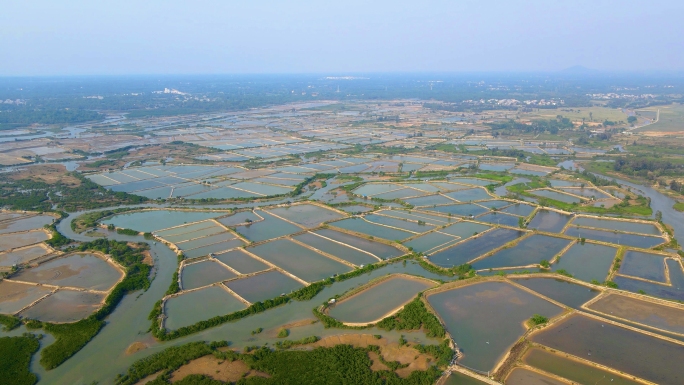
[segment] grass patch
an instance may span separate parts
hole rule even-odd
[[[684,212],[684,202],[678,202],[673,205],[673,207],[674,209],[680,212]]]

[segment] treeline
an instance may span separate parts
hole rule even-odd
[[[569,118],[559,117],[561,118],[548,120],[542,119],[538,120],[534,120],[529,123],[522,123],[511,119],[504,122],[495,122],[487,124],[495,131],[500,130],[520,131],[528,133],[535,132],[545,132],[547,131],[552,134],[557,134],[559,130],[572,129],[574,126],[572,122]]]
[[[56,338],[55,342],[42,350],[40,362],[48,371],[60,365],[86,345],[100,330],[105,324],[104,319],[111,313],[126,294],[135,291],[148,288],[150,284],[149,277],[151,267],[141,262],[144,258],[142,252],[148,248],[147,244],[141,243],[134,248],[123,242],[105,239],[99,239],[70,249],[74,251],[98,251],[110,255],[126,269],[126,276],[121,282],[117,284],[106,298],[102,307],[97,311],[86,318],[74,323],[56,324],[31,320],[26,321],[27,328],[36,329],[42,328]]]
[[[10,107],[0,111],[0,124],[20,125],[43,124],[78,123],[92,121],[98,121],[104,119],[104,115],[98,112],[84,109],[62,108],[34,108],[30,106]]]
[[[38,351],[40,344],[36,336],[25,332],[23,336],[15,337],[4,337],[0,338],[0,382],[9,384],[20,385],[32,385],[36,383],[38,379],[36,375],[30,372],[30,364],[33,354]]]
[[[341,384],[345,385],[386,384],[426,385],[431,384],[441,375],[441,371],[433,365],[427,371],[414,371],[407,378],[402,378],[392,371],[387,370],[375,371],[371,370],[372,362],[368,355],[372,348],[358,348],[348,345],[339,345],[329,348],[320,347],[309,351],[273,350],[266,347],[253,347],[249,355],[229,351],[218,351],[219,347],[228,346],[225,342],[207,344],[203,342],[194,342],[176,347],[171,347],[136,362],[131,366],[126,374],[117,378],[117,385],[132,385],[152,374],[162,372],[153,384],[168,384],[171,373],[193,359],[212,354],[218,359],[231,361],[240,360],[247,364],[250,369],[266,373],[269,377],[255,376],[241,379],[235,383],[242,385],[299,384]],[[218,384],[222,383],[205,376],[192,375],[175,383],[196,384]],[[430,354],[441,351],[424,347],[423,352]],[[435,356],[439,362],[444,361],[439,357]]]
[[[621,157],[614,160],[613,169],[618,172],[628,175],[641,177],[653,180],[660,176],[682,176],[684,173],[684,163],[675,163],[671,161],[654,157],[642,156]]]
[[[377,327],[386,330],[418,330],[422,327],[428,337],[444,338],[446,332],[438,318],[433,314],[428,311],[421,299],[421,294],[409,303],[400,311],[394,315],[386,318],[376,324]]]

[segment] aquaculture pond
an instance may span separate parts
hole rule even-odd
[[[296,240],[316,249],[344,260],[358,266],[374,263],[379,261],[379,258],[353,247],[339,243],[312,233],[306,233],[293,237]]]
[[[373,210],[373,208],[362,205],[347,205],[345,206],[341,206],[337,208],[348,213],[361,213],[371,211]]]
[[[43,228],[44,225],[51,224],[55,218],[49,215],[34,215],[36,216],[25,217],[14,219],[8,222],[0,223],[0,234],[16,232]]]
[[[313,282],[321,280],[334,275],[350,271],[353,268],[325,256],[312,250],[287,239],[279,239],[274,241],[258,245],[249,249],[249,251],[304,280],[308,282]]]
[[[269,239],[291,234],[302,231],[302,228],[274,216],[264,211],[259,211],[258,214],[265,218],[264,220],[259,222],[237,227],[236,231],[252,242],[257,242]]]
[[[188,258],[196,258],[206,256],[210,254],[214,254],[223,252],[235,248],[244,246],[245,244],[242,240],[238,239],[234,239],[227,241],[213,244],[185,251],[182,253]]]
[[[672,285],[670,286],[638,280],[616,275],[613,279],[620,289],[636,293],[642,291],[647,294],[662,298],[681,301],[684,301],[684,274],[682,271],[680,263],[669,258],[666,262],[668,266],[670,280]]]
[[[450,235],[435,231],[413,239],[404,243],[405,246],[410,248],[417,252],[421,252],[428,255],[434,252],[452,245],[462,240],[460,237]]]
[[[601,282],[605,280],[618,250],[612,247],[601,245],[587,243],[583,244],[579,243],[575,243],[552,266],[552,271],[564,270],[576,278],[588,282],[595,280]]]
[[[333,305],[329,310],[329,315],[343,322],[350,323],[367,323],[377,321],[385,317],[413,299],[417,293],[436,285],[426,280],[401,275],[399,276],[394,276],[376,284],[371,283],[371,286]]]
[[[44,241],[48,239],[46,232],[41,230],[37,230],[31,231],[25,233],[15,234],[0,235],[0,251],[4,251],[10,249],[21,247],[33,244]]]
[[[0,254],[0,266],[10,267],[14,265],[24,264],[49,253],[45,246],[38,244],[40,245],[36,245],[14,250],[10,252],[7,252]]]
[[[477,261],[473,263],[473,268],[477,270],[495,268],[526,266],[534,264],[538,264],[543,260],[550,261],[557,254],[572,242],[566,239],[534,234],[520,241],[514,246],[503,249],[488,257]]]
[[[75,322],[88,316],[100,307],[105,298],[105,294],[67,290],[60,290],[55,293],[42,300],[33,306],[21,312],[20,316],[31,319],[50,322]]]
[[[236,236],[229,232],[221,232],[221,233],[193,239],[187,241],[177,242],[176,245],[179,249],[185,251],[194,249],[219,243],[226,242],[231,240],[236,239]]]
[[[512,205],[501,210],[501,212],[521,216],[526,217],[530,215],[534,211],[535,207],[527,204],[516,203]]]
[[[252,257],[240,249],[236,249],[224,253],[215,255],[215,258],[221,262],[229,266],[242,274],[248,274],[268,269],[271,267]]]
[[[371,223],[361,218],[350,218],[335,222],[329,224],[332,226],[379,238],[385,239],[390,241],[395,240],[401,240],[410,237],[415,233]]]
[[[16,279],[20,281],[32,282],[60,286],[68,286],[96,290],[107,290],[113,286],[123,275],[123,273],[105,261],[91,254],[73,254],[68,256],[52,260],[42,264],[36,267],[24,270],[14,277]]]
[[[229,314],[248,307],[232,295],[226,290],[219,286],[213,286],[202,289],[182,294],[168,299],[164,304],[164,313],[167,317],[164,321],[165,329],[174,330],[184,326],[188,326],[200,321],[221,315]]]
[[[522,285],[548,298],[573,308],[578,308],[583,304],[597,296],[600,292],[594,289],[584,286],[566,281],[562,279],[552,278],[532,278],[516,279],[513,277],[515,283]]]
[[[262,301],[280,296],[282,294],[286,294],[303,287],[302,284],[278,271],[275,270],[244,278],[230,281],[225,283],[225,285],[246,300],[253,303],[258,301]]]
[[[431,262],[439,266],[446,267],[451,267],[460,265],[466,263],[511,241],[524,235],[525,233],[521,231],[499,228],[487,232],[457,245],[434,254],[429,258]]]
[[[519,224],[520,217],[503,213],[491,212],[478,217],[475,219],[478,221],[490,223],[497,225],[502,225],[514,227],[517,227]]]
[[[525,331],[523,323],[535,314],[539,314],[551,318],[561,313],[563,309],[553,304],[505,282],[483,282],[430,295],[426,298],[443,321],[447,329],[464,355],[460,362],[465,365],[483,371],[490,371],[496,364]]]
[[[540,230],[540,231],[560,233],[571,218],[569,215],[565,215],[554,211],[546,210],[539,210],[529,224],[528,228]]]
[[[454,224],[445,228],[439,229],[439,232],[448,234],[456,236],[464,239],[483,232],[491,228],[490,226],[478,223],[467,221],[462,221]]]
[[[393,210],[380,210],[377,214],[394,218],[401,219],[407,219],[413,221],[422,221],[432,225],[444,225],[448,224],[453,223],[459,220],[458,218],[454,218],[435,215],[430,214],[419,211]]]
[[[416,207],[449,204],[455,203],[455,201],[446,197],[442,195],[436,194],[438,195],[432,195],[414,198],[404,199],[405,202]]]
[[[313,232],[316,234],[334,241],[343,243],[347,246],[352,246],[363,250],[372,254],[381,259],[388,259],[400,256],[406,253],[392,246],[382,243],[362,238],[352,235],[328,229],[323,229]]]
[[[631,250],[627,250],[624,254],[619,271],[620,274],[647,279],[664,283],[666,282],[665,259],[664,255],[642,252]]]
[[[33,302],[50,293],[52,290],[48,288],[40,286],[18,283],[2,280],[0,283],[0,313],[5,314],[12,314],[16,313]]]
[[[577,217],[572,221],[572,226],[576,226],[591,227],[609,230],[613,230],[646,234],[658,236],[662,234],[655,224],[649,223],[631,222],[622,220],[604,219],[585,217]]]
[[[578,198],[571,195],[552,190],[540,189],[542,190],[536,190],[532,191],[532,194],[562,202],[569,203],[580,203],[582,200]]]
[[[639,385],[643,383],[631,379],[570,358],[567,358],[559,354],[555,354],[539,348],[532,348],[527,352],[523,358],[523,362],[531,366],[580,384],[599,384],[603,382],[609,383],[612,385]]]
[[[566,235],[578,238],[584,238],[621,245],[643,248],[650,248],[658,245],[664,243],[664,239],[659,237],[622,233],[573,227],[575,226],[570,226],[565,232]]]
[[[419,223],[416,221],[410,221],[407,219],[401,219],[393,218],[381,215],[373,214],[369,214],[364,217],[365,220],[373,223],[397,228],[415,233],[423,233],[431,230],[435,228],[435,226],[424,223]]]
[[[505,385],[566,385],[566,383],[556,379],[528,369],[518,367],[513,369],[506,378]]]
[[[219,212],[189,211],[175,210],[148,210],[138,212],[118,214],[101,222],[107,225],[111,224],[119,228],[126,228],[136,230],[142,232],[152,232],[171,227],[174,227],[186,223],[190,223],[220,216],[226,214]]]
[[[475,201],[479,200],[490,199],[491,197],[484,189],[480,188],[474,188],[470,189],[462,190],[452,192],[444,193],[443,195],[461,202]]]
[[[237,275],[224,267],[221,264],[211,260],[184,265],[181,275],[181,282],[183,290],[188,290],[212,284],[236,277]]]
[[[466,203],[464,204],[459,204],[440,206],[427,208],[423,208],[420,210],[431,211],[441,213],[445,215],[449,215],[449,214],[463,217],[470,216],[474,216],[479,215],[490,210],[476,204]]]
[[[395,184],[377,184],[373,183],[371,184],[367,184],[360,187],[354,190],[354,194],[365,196],[371,196],[396,190],[403,188],[399,185]]]
[[[237,225],[246,223],[248,221],[255,222],[261,220],[256,214],[251,211],[242,211],[229,216],[218,218],[217,221],[224,225],[229,227],[233,227]]]
[[[342,218],[345,216],[335,211],[310,204],[302,204],[285,207],[280,207],[272,209],[269,209],[269,212],[305,227],[310,228],[316,227],[325,222]]]
[[[573,315],[556,324],[530,336],[532,341],[569,354],[588,359],[600,364],[659,384],[668,385],[681,384],[684,378],[684,367],[681,363],[681,359],[684,349],[682,345],[644,334],[591,318],[579,315]],[[625,354],[638,348],[639,354]]]
[[[675,333],[684,334],[684,307],[676,303],[668,304],[656,303],[635,298],[611,293],[599,299],[588,306],[590,309],[615,317],[617,317]]]

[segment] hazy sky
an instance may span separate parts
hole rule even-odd
[[[684,70],[684,0],[496,0],[407,1],[399,0],[334,1],[196,0],[179,1],[169,0],[2,0],[0,7],[0,75],[127,74],[283,73],[323,72],[328,73],[442,71],[553,71],[576,65],[609,70]]]

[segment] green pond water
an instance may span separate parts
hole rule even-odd
[[[626,275],[643,278],[660,282],[666,282],[665,261],[665,257],[662,255],[640,252],[632,250],[627,250],[624,254],[619,272]]]
[[[650,248],[660,244],[664,243],[664,238],[638,235],[588,229],[571,226],[565,232],[565,234],[573,237],[590,239],[621,245],[643,248]]]
[[[572,222],[572,226],[581,226],[599,228],[610,230],[624,231],[661,236],[661,234],[657,227],[654,224],[630,222],[607,219],[602,219],[582,217],[578,217]]]
[[[258,260],[250,256],[241,250],[237,249],[224,253],[215,255],[215,258],[241,273],[246,274],[252,273],[268,269],[269,266]]]
[[[282,294],[286,294],[299,289],[304,286],[297,281],[277,271],[272,271],[254,276],[228,282],[226,284],[229,288],[248,301],[253,302],[262,301],[274,298]]]
[[[204,261],[184,266],[181,276],[182,289],[188,290],[204,286],[236,277],[236,274],[230,271],[216,262],[212,261]]]
[[[684,367],[681,363],[681,358],[684,351],[684,347],[680,345],[593,319],[579,315],[573,315],[531,337],[532,341],[566,353],[581,357],[618,370],[659,384],[668,385],[681,384],[684,377]],[[634,350],[639,350],[639,354],[625,354]]]
[[[281,207],[268,210],[274,214],[308,228],[316,227],[325,222],[342,218],[345,216],[332,210],[326,209],[315,205],[304,204],[287,207]]]
[[[121,272],[103,260],[93,255],[87,254],[74,254],[66,257],[55,259],[40,265],[34,268],[26,269],[14,277],[16,280],[63,286],[69,286],[97,290],[107,290],[113,286],[122,275]]]
[[[545,260],[549,261],[572,241],[565,239],[535,234],[521,241],[513,247],[507,248],[499,251],[493,255],[478,261],[472,265],[475,270],[495,268],[525,266],[533,264],[538,264],[541,260]]]
[[[257,242],[290,234],[302,231],[301,228],[288,222],[275,217],[272,215],[264,211],[259,211],[259,214],[266,220],[244,226],[236,227],[236,231],[252,242]]]
[[[539,210],[530,223],[529,222],[528,228],[535,229],[542,231],[558,233],[564,228],[571,218],[570,216],[558,213],[553,211],[543,210]]]
[[[100,304],[104,299],[104,295],[100,294],[67,290],[60,290],[28,309],[21,312],[20,315],[25,318],[36,319],[41,321],[54,322],[72,322],[77,321],[88,316],[99,308]]]
[[[575,243],[567,252],[563,254],[557,262],[552,265],[552,271],[565,270],[576,278],[588,282],[594,280],[602,282],[606,279],[616,254],[616,249],[608,246],[585,243],[583,246],[581,243]]]
[[[317,234],[329,238],[333,240],[347,244],[371,253],[381,259],[387,259],[400,256],[404,254],[402,251],[394,247],[381,243],[340,232],[328,229],[322,229],[314,232]]]
[[[549,278],[528,278],[524,279],[515,279],[515,282],[532,290],[544,296],[575,309],[579,308],[583,304],[596,297],[600,292],[587,287],[569,282],[561,279]]]
[[[526,364],[575,382],[582,384],[596,384],[605,382],[616,385],[639,385],[641,383],[599,368],[554,354],[541,349],[536,348],[530,350],[525,356],[523,360]]]
[[[329,311],[329,315],[343,322],[363,323],[375,321],[408,302],[415,297],[417,293],[435,285],[426,282],[402,277],[394,277],[377,284],[366,290],[340,302],[332,306]]]
[[[429,302],[445,323],[447,329],[464,354],[461,363],[481,371],[490,371],[507,351],[525,331],[523,323],[535,314],[552,317],[562,312],[561,308],[505,282],[484,282],[435,294],[428,297]]]
[[[359,250],[337,243],[322,237],[318,236],[313,233],[305,233],[294,237],[294,239],[324,252],[335,256],[356,265],[368,265],[379,261],[372,256]]]
[[[334,275],[350,271],[352,268],[348,266],[322,255],[312,250],[286,239],[280,239],[250,248],[249,251],[304,280],[308,282],[313,282],[321,280]]]
[[[112,224],[117,227],[133,229],[142,232],[152,232],[166,228],[199,221],[219,216],[223,214],[218,212],[183,211],[172,210],[153,210],[139,212],[119,214],[101,222],[107,225]]]
[[[508,385],[565,385],[565,382],[559,381],[551,377],[523,368],[516,368],[511,371],[506,379],[505,384]]]
[[[330,225],[336,227],[384,239],[391,241],[404,239],[413,235],[413,233],[367,222],[360,218],[351,218],[331,223]]]
[[[247,307],[224,289],[218,286],[214,286],[187,293],[168,299],[164,306],[164,312],[167,317],[163,325],[170,330],[174,330],[184,326],[192,325],[197,322],[221,315],[229,314]]]
[[[488,232],[430,256],[430,261],[439,266],[446,267],[458,266],[478,257],[511,241],[522,236],[525,232],[501,228]]]

